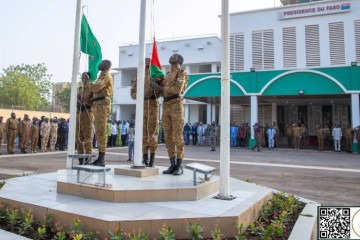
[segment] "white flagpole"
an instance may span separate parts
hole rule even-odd
[[[230,161],[230,134],[229,130],[230,122],[230,63],[229,34],[229,0],[222,0],[221,21],[221,28],[222,50],[221,75],[221,130],[220,153],[220,198],[225,199],[229,198]]]
[[[72,164],[72,159],[68,156],[75,153],[75,139],[76,117],[77,93],[77,78],[79,70],[80,35],[80,31],[81,11],[82,11],[81,6],[82,2],[81,0],[77,0],[76,12],[75,25],[74,42],[73,61],[72,77],[71,86],[70,112],[69,132],[68,139],[68,148],[67,155],[68,153],[66,168],[71,170]]]
[[[139,39],[139,54],[137,74],[137,90],[136,97],[137,95],[136,106],[135,133],[134,156],[134,163],[133,168],[139,168],[144,167],[142,164],[142,147],[143,125],[143,119],[144,97],[144,88],[145,66],[145,38],[146,16],[146,0],[141,0],[140,18]]]

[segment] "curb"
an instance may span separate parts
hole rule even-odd
[[[306,203],[306,204],[303,210],[297,220],[288,239],[289,240],[316,240],[317,238],[317,208],[322,205],[321,204],[314,202],[309,202],[308,200],[304,199],[298,199],[301,201]]]
[[[0,239],[13,240],[31,240],[30,238],[26,238],[16,234],[0,229]]]

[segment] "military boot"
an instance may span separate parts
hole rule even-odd
[[[155,158],[155,153],[150,153],[150,161],[148,166],[151,167],[153,167]]]
[[[144,164],[146,166],[150,165],[149,164],[148,153],[144,154],[143,155],[143,160],[142,164]]]
[[[94,161],[91,165],[105,167],[105,159],[104,161],[105,152],[99,152],[99,154],[98,159]]]
[[[79,158],[79,165],[83,165],[84,163],[84,158]]]
[[[177,159],[176,166],[175,170],[173,171],[173,175],[178,175],[176,176],[181,175],[183,174],[183,170],[181,165],[182,163],[182,159]]]
[[[173,174],[173,173],[175,170],[176,169],[175,158],[170,158],[170,162],[171,164],[169,168],[167,170],[163,171],[163,174]]]

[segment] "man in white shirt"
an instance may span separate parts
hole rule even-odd
[[[116,145],[116,141],[118,132],[117,129],[117,125],[115,121],[112,121],[111,128],[110,127],[111,131],[111,140],[110,145],[111,147],[115,147]]]
[[[199,146],[203,146],[203,138],[204,128],[202,123],[201,121],[197,129],[198,140],[198,144]]]
[[[272,128],[274,127],[270,125],[270,126],[267,131],[268,139],[268,148],[270,149],[274,149],[274,141],[276,134],[276,132],[274,128]]]
[[[342,131],[338,124],[333,128],[332,132],[332,136],[334,141],[334,151],[336,152],[340,152],[341,150],[341,143]]]

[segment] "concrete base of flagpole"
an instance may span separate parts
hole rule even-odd
[[[114,168],[114,174],[116,175],[120,175],[137,177],[143,178],[141,177],[147,177],[159,175],[159,168],[155,167],[149,167],[132,165],[132,166],[125,165],[121,165]]]
[[[133,165],[135,164],[131,165],[131,168],[134,169],[145,169],[146,166],[144,165]]]

